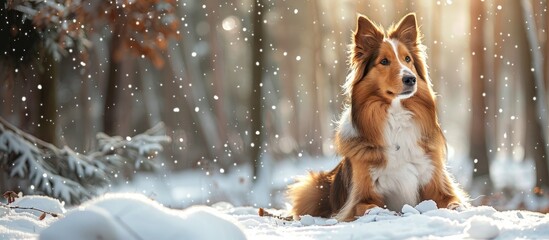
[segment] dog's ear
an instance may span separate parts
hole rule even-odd
[[[354,56],[360,59],[367,58],[371,55],[373,50],[378,48],[382,41],[383,41],[384,35],[383,31],[378,27],[370,20],[366,17],[362,15],[359,15],[357,21],[357,27],[354,33]]]
[[[413,45],[420,44],[420,33],[417,24],[416,17],[415,13],[409,13],[401,19],[399,23],[396,25],[396,29],[392,30],[390,34],[390,38],[394,38],[404,43]]]

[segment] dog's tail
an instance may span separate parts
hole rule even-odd
[[[329,199],[331,184],[333,180],[333,176],[332,172],[320,172],[318,173],[310,172],[308,176],[303,177],[289,187],[288,194],[292,204],[292,213],[297,220],[300,215],[307,215],[326,217],[331,217],[332,211]]]

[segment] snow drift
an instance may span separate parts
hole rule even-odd
[[[195,206],[182,210],[170,209],[143,195],[118,193],[96,198],[67,211],[59,201],[48,197],[26,196],[11,204],[12,208],[18,204],[40,208],[63,215],[58,218],[48,217],[41,221],[34,212],[9,209],[3,205],[0,209],[0,239],[132,239],[296,239],[394,239],[417,238],[437,238],[446,237],[460,239],[468,238],[475,239],[549,239],[549,215],[527,211],[498,211],[488,206],[473,207],[457,211],[437,208],[433,201],[425,201],[415,206],[405,205],[399,213],[380,208],[374,208],[367,214],[352,222],[338,222],[334,219],[304,216],[298,221],[285,221],[270,217],[259,217],[255,207],[236,207],[226,202],[216,203],[210,207],[202,206]],[[287,210],[267,209],[272,213],[284,215]]]
[[[225,238],[232,239],[247,239],[239,223],[232,218],[209,207],[203,206],[192,207],[182,211],[169,209],[142,195],[134,194],[107,194],[106,196],[94,199],[71,211],[63,218],[41,232],[40,239],[46,240],[95,239],[221,239]]]

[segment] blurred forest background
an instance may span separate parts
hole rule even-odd
[[[546,97],[549,85],[549,25],[548,0],[405,1],[327,0],[280,1],[254,0],[136,0],[96,1],[63,0],[41,1],[2,0],[0,4],[0,112],[4,125],[10,124],[58,148],[67,147],[84,155],[97,147],[96,135],[101,132],[127,140],[163,121],[165,133],[173,140],[165,145],[158,161],[171,172],[189,169],[223,173],[242,165],[253,166],[251,181],[257,178],[266,157],[275,163],[289,159],[296,161],[303,157],[331,156],[337,162],[332,143],[333,130],[344,103],[341,87],[347,74],[347,51],[358,12],[387,27],[409,12],[416,12],[427,49],[431,78],[438,96],[439,118],[448,141],[450,166],[460,182],[470,190],[477,203],[505,204],[515,200],[515,207],[525,207],[526,196],[548,197],[544,190],[549,184],[548,150],[549,128]],[[0,165],[0,190],[28,190],[24,182],[13,180],[9,164]],[[135,169],[115,171],[129,182]],[[3,158],[10,154],[4,151]]]

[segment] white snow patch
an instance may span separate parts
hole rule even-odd
[[[500,212],[489,206],[472,207],[459,211],[444,209],[437,209],[433,201],[424,201],[414,208],[408,205],[403,206],[403,215],[383,208],[373,208],[365,215],[352,222],[338,222],[334,219],[329,219],[312,216],[302,216],[300,221],[286,221],[275,218],[258,216],[256,207],[236,207],[226,202],[216,203],[212,207],[196,206],[183,210],[170,209],[142,195],[134,194],[108,194],[85,203],[70,210],[60,218],[46,218],[40,222],[34,213],[18,212],[5,208],[0,208],[4,214],[0,216],[0,239],[180,239],[350,239],[433,239],[445,238],[449,239],[486,238],[511,239],[549,239],[549,218],[547,214],[524,211],[510,211]],[[58,200],[29,196],[26,201],[31,206],[49,206],[43,202],[54,203]],[[281,216],[289,216],[288,210],[268,209],[271,213]],[[63,213],[64,208],[59,206]]]
[[[44,230],[40,237],[42,239],[74,239],[89,235],[91,239],[224,239],[246,239],[240,224],[230,217],[217,211],[210,207],[200,206],[192,207],[183,211],[172,210],[142,195],[136,194],[109,194],[105,196],[89,201],[71,212],[64,218],[55,223],[49,228]]]
[[[474,216],[467,221],[465,231],[471,238],[476,239],[491,239],[497,237],[499,234],[499,228],[493,223],[493,219],[483,216]]]
[[[304,215],[300,217],[300,222],[305,226],[310,226],[315,224],[315,221],[313,217],[309,215]]]
[[[59,221],[55,222],[49,227],[44,230],[40,233],[40,240],[68,240],[77,238],[83,240],[110,239],[122,239],[123,233],[117,227],[117,223],[109,213],[105,209],[94,207],[90,207],[86,209],[77,209],[72,211]]]
[[[329,219],[325,221],[326,225],[334,225],[338,223],[339,222],[335,219]]]
[[[549,217],[545,214],[526,211],[510,211],[500,212],[488,206],[466,208],[459,211],[437,208],[436,203],[430,200],[421,202],[416,207],[408,206],[401,207],[402,214],[382,208],[374,208],[353,222],[345,222],[313,216],[308,216],[296,221],[286,221],[276,218],[258,216],[258,205],[269,205],[269,212],[279,216],[288,216],[291,207],[283,196],[287,185],[293,182],[293,177],[308,171],[331,170],[340,161],[337,156],[316,158],[305,155],[294,160],[278,162],[266,162],[262,174],[267,177],[256,181],[260,186],[251,185],[251,167],[243,165],[228,169],[223,175],[211,170],[210,176],[201,171],[185,171],[167,174],[138,174],[132,183],[122,185],[115,190],[136,192],[140,194],[111,194],[89,201],[66,212],[64,206],[56,200],[45,197],[27,196],[17,200],[27,206],[61,210],[64,216],[60,218],[48,217],[40,222],[35,212],[22,212],[0,207],[0,239],[36,239],[40,237],[44,239],[82,238],[81,234],[90,233],[90,237],[114,239],[245,239],[340,239],[459,239],[476,238],[477,231],[495,229],[486,226],[476,229],[476,217],[488,221],[498,228],[496,239],[549,239]],[[198,204],[215,204],[210,207],[192,207]],[[50,232],[70,234],[52,236]],[[188,208],[187,210],[175,210],[170,208]]]
[[[2,206],[0,209],[0,239],[34,239],[37,237],[37,233],[47,227],[58,219],[48,215],[45,219],[41,220],[37,219],[42,212],[32,210],[12,209]],[[32,207],[54,213],[60,214],[65,212],[65,209],[61,203],[56,199],[40,196],[26,196],[16,199],[16,201],[8,205],[12,207],[18,206],[21,207]]]
[[[34,208],[53,213],[62,214],[66,212],[63,202],[62,204],[59,200],[44,196],[31,195],[29,196],[25,196],[18,198],[16,198],[14,202],[9,205],[16,206],[24,208]],[[38,217],[43,213],[35,210],[25,209],[15,209],[15,213],[20,213],[24,212],[32,214]],[[46,215],[47,219],[52,216]]]
[[[305,155],[301,158],[291,159],[284,161],[275,161],[272,156],[265,156],[264,166],[260,168],[260,176],[254,184],[252,184],[252,168],[248,165],[241,165],[227,168],[223,174],[218,171],[210,171],[210,175],[206,175],[204,171],[190,170],[157,174],[145,173],[137,174],[132,183],[115,186],[110,191],[127,193],[132,192],[146,195],[165,205],[174,208],[184,208],[199,204],[208,205],[218,202],[228,202],[236,206],[247,206],[290,209],[285,198],[287,186],[295,181],[296,176],[305,174],[309,171],[328,171],[334,168],[339,162],[340,158],[335,156],[319,157],[313,157]]]
[[[495,189],[502,189],[506,187],[526,191],[528,191],[534,187],[536,182],[535,175],[535,171],[533,167],[531,167],[535,165],[533,159],[527,159],[523,161],[518,161],[513,159],[505,158],[502,153],[499,153],[492,164],[490,164],[490,176],[493,181]]]
[[[405,204],[402,208],[401,212],[404,214],[420,214],[420,211],[411,206],[407,204]]]
[[[393,219],[398,218],[398,214],[395,212],[384,208],[376,207],[367,211],[365,215],[356,220],[358,221],[356,222],[362,222],[364,223],[381,221]]]
[[[415,209],[416,209],[421,213],[426,213],[426,212],[438,209],[436,204],[437,203],[432,200],[425,200],[427,201],[423,201],[416,206]]]
[[[9,214],[10,211],[9,208],[1,206],[0,207],[0,217],[2,217],[8,214]]]

